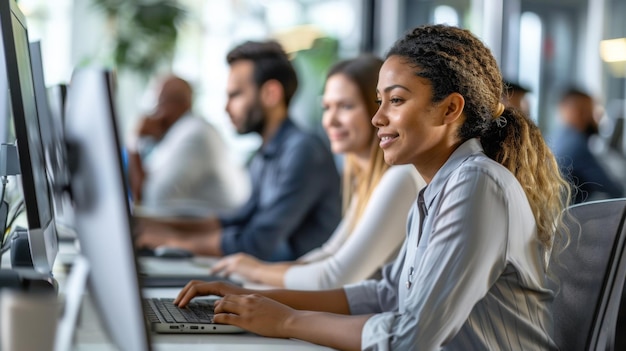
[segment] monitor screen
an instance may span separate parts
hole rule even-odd
[[[6,75],[2,74],[0,77],[5,78],[0,80],[0,143],[5,143],[9,144],[14,143],[15,139],[13,129],[13,125],[11,115],[9,99],[8,88],[8,82],[6,79]],[[5,67],[5,63],[4,56],[0,54],[0,67]]]
[[[20,163],[22,188],[27,215],[30,249],[34,268],[41,273],[47,273],[51,272],[58,248],[56,232],[52,215],[52,206],[47,179],[43,145],[39,123],[30,58],[28,36],[25,18],[17,6],[14,0],[0,0],[0,22],[2,34],[2,53],[5,63],[5,69],[0,71],[4,73],[0,79],[7,81],[10,98],[9,103],[13,119]]]
[[[63,199],[65,187],[68,186],[69,171],[67,170],[66,147],[63,132],[63,123],[61,118],[52,112],[49,96],[45,82],[42,55],[41,42],[36,41],[29,44],[35,98],[36,102],[41,134],[41,140],[44,150],[44,160],[46,167],[48,183],[53,201],[54,217],[57,222],[63,214]]]
[[[120,148],[120,137],[117,129],[110,74],[105,71],[93,68],[83,68],[74,72],[68,90],[65,130],[69,158],[75,162],[71,172],[71,186],[74,206],[75,227],[82,254],[88,260],[90,268],[89,285],[90,294],[97,308],[104,326],[118,348],[128,350],[148,350],[150,346],[148,330],[144,319],[137,265],[132,239],[130,210],[125,191],[125,185]]]
[[[61,121],[61,125],[63,123],[65,118],[65,114],[67,90],[67,85],[62,83],[47,87],[47,92],[49,104],[51,115],[52,121]]]

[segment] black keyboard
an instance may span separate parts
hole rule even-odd
[[[152,298],[143,300],[146,316],[149,322],[157,323],[157,322],[180,323],[189,323],[212,324],[214,315],[213,310],[213,301],[207,300],[198,300],[191,302],[184,308],[179,308],[173,304],[174,299],[168,298]]]

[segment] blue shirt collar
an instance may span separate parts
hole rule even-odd
[[[270,141],[262,147],[259,151],[265,158],[272,158],[277,154],[281,147],[284,142],[294,129],[297,129],[296,125],[288,118],[286,118]]]

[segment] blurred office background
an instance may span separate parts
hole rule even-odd
[[[41,39],[47,85],[67,82],[74,67],[87,64],[106,65],[117,69],[120,124],[125,135],[131,130],[140,114],[150,108],[154,98],[147,92],[154,76],[169,69],[190,80],[196,89],[195,111],[216,125],[243,161],[260,141],[254,136],[236,136],[224,109],[227,68],[225,57],[227,50],[244,40],[274,38],[280,41],[292,55],[301,78],[301,87],[292,107],[297,122],[321,134],[319,99],[326,69],[336,60],[367,51],[382,55],[405,30],[424,23],[446,23],[470,29],[487,43],[498,60],[505,77],[529,88],[531,115],[547,136],[556,123],[556,105],[561,91],[566,85],[575,84],[586,89],[599,99],[603,119],[597,151],[606,156],[608,165],[618,177],[626,182],[624,125],[623,120],[626,102],[626,0],[177,0],[18,0],[20,7],[27,16],[31,40]]]

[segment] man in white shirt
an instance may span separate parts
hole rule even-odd
[[[175,76],[169,76],[162,80],[157,105],[153,113],[141,119],[135,135],[137,143],[129,145],[129,172],[131,189],[135,203],[151,210],[156,209],[177,210],[178,214],[198,208],[218,211],[229,210],[239,207],[246,201],[250,191],[250,185],[247,173],[243,167],[238,167],[229,159],[227,149],[220,135],[207,121],[191,114],[193,92],[189,82]]]

